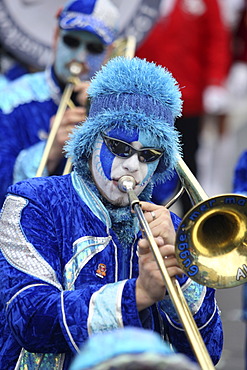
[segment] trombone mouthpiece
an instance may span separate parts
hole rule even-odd
[[[122,176],[118,181],[118,186],[119,190],[126,193],[127,192],[130,190],[133,190],[136,184],[136,183],[135,179],[131,176],[129,176],[125,175],[127,176]]]
[[[78,76],[82,73],[83,69],[83,67],[81,63],[76,62],[72,62],[69,66],[70,73],[74,76]]]

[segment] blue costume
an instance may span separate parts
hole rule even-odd
[[[8,55],[5,50],[4,55],[1,55],[0,59],[0,63],[6,63],[7,67],[6,69],[4,68],[1,73],[0,76],[0,89],[6,86],[12,81],[30,72],[27,66],[26,66],[21,62],[16,60],[16,58]],[[6,61],[3,60],[6,59]],[[1,53],[3,52],[2,50]]]
[[[161,317],[165,337],[171,338],[173,346],[180,352],[192,355],[191,350],[179,323],[169,298],[159,304],[158,309],[154,306],[138,315],[135,302],[135,284],[138,271],[138,260],[136,251],[138,224],[128,248],[122,248],[117,236],[111,228],[111,220],[107,210],[96,196],[81,179],[74,174],[68,176],[31,179],[10,188],[10,194],[3,208],[1,236],[1,266],[2,296],[7,304],[7,322],[2,317],[0,369],[13,369],[23,346],[31,353],[41,352],[50,353],[45,360],[46,368],[55,369],[54,361],[59,361],[54,354],[62,353],[60,360],[64,362],[64,369],[68,368],[69,363],[89,334],[125,326],[133,326],[150,328],[162,333],[159,317]],[[214,289],[203,287],[185,277],[180,280],[199,328],[214,362],[218,361],[222,346],[221,322],[214,297]],[[38,357],[24,352],[22,361],[32,367]],[[106,276],[98,276],[96,272],[102,262],[106,267]],[[174,223],[177,227],[180,220],[173,214]],[[120,225],[129,233],[124,222]],[[70,202],[64,202],[65,193]],[[124,208],[123,213],[129,212]]]
[[[29,177],[35,176],[35,172],[41,157],[46,139],[50,129],[50,118],[56,113],[62,92],[50,68],[45,71],[32,74],[27,74],[8,84],[5,88],[0,91],[0,120],[1,124],[0,145],[0,165],[1,169],[0,174],[0,207],[3,203],[8,186],[24,177],[19,168],[16,179],[14,173],[14,167],[17,166],[25,168],[25,174]],[[23,154],[25,154],[24,166],[21,165]]]
[[[0,277],[3,283],[0,290],[1,320],[0,366],[7,366],[8,370],[13,369],[18,359],[19,369],[34,368],[34,363],[41,364],[40,369],[68,369],[73,358],[79,351],[81,346],[91,334],[129,326],[140,327],[156,331],[177,350],[193,358],[193,354],[168,294],[163,299],[139,312],[137,307],[136,286],[139,276],[137,243],[141,236],[137,216],[130,212],[124,197],[116,185],[118,178],[114,177],[118,172],[120,177],[128,173],[139,180],[135,189],[141,201],[151,201],[153,186],[166,180],[172,173],[181,149],[174,123],[175,118],[181,114],[181,94],[175,81],[168,71],[151,63],[138,59],[114,58],[97,73],[90,86],[91,105],[88,120],[81,126],[77,126],[66,146],[67,155],[71,158],[75,170],[69,175],[36,178],[23,181],[9,187],[8,194],[0,218]],[[222,349],[222,326],[214,289],[200,285],[184,276],[178,279],[214,363],[218,362]],[[112,135],[112,146],[110,151],[101,134]],[[181,221],[175,214],[170,214],[175,230]],[[159,156],[154,161],[150,156]],[[105,186],[102,192],[102,182]]]

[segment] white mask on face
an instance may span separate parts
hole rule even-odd
[[[94,180],[99,191],[108,201],[114,205],[122,207],[128,205],[129,203],[128,195],[118,189],[118,181],[122,176],[129,175],[135,179],[136,183],[134,190],[137,196],[141,193],[148,183],[157,167],[159,161],[148,163],[143,163],[139,161],[137,153],[128,158],[120,158],[112,154],[103,141],[100,135],[95,143],[91,161],[91,170]],[[143,147],[142,143],[138,141],[129,142],[135,149],[139,149]]]
[[[69,69],[70,62],[76,62],[82,64],[82,69],[81,80],[88,80],[93,76],[95,72],[99,70],[101,66],[104,61],[106,54],[106,49],[97,36],[91,33],[84,31],[67,31],[61,30],[60,33],[57,45],[54,66],[56,74],[60,81],[67,83],[69,77],[71,77],[71,73]]]

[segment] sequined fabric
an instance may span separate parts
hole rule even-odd
[[[42,354],[35,353],[37,354],[30,353],[26,351],[23,351],[19,363],[19,370],[46,370],[50,369],[59,370],[63,369],[64,355]]]
[[[184,296],[193,315],[195,315],[198,311],[200,308],[205,296],[206,292],[206,287],[198,284],[188,279],[186,283],[182,287],[182,291]],[[161,308],[167,313],[170,318],[176,321],[179,321],[178,317],[174,309],[173,305],[168,295],[160,304]]]
[[[50,266],[37,252],[32,244],[27,241],[24,234],[22,232],[20,224],[20,215],[23,208],[28,204],[26,199],[10,195],[5,202],[1,219],[2,227],[2,232],[0,246],[2,252],[8,262],[17,269],[26,273],[32,274],[32,275],[61,289],[61,285],[57,280],[55,271]]]
[[[111,239],[111,237],[102,238],[98,238],[86,236],[81,238],[73,243],[73,256],[70,261],[66,264],[64,271],[64,280],[66,283],[66,290],[73,290],[75,289],[74,285],[77,278],[83,268],[86,264],[95,254],[100,252],[107,246]]]

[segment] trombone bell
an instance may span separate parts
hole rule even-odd
[[[242,196],[235,194],[227,194],[217,196],[201,201],[196,205],[186,214],[181,223],[177,232],[176,241],[176,255],[179,265],[191,279],[203,285],[214,288],[226,288],[240,285],[247,281],[247,197]]]

